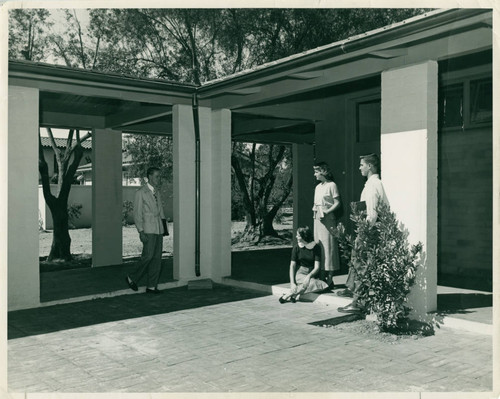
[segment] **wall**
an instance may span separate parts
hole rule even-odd
[[[8,274],[8,310],[13,310],[34,307],[39,304],[40,287],[39,282],[39,264],[38,260],[39,244],[37,229],[37,192],[36,188],[38,177],[38,129],[39,93],[37,89],[14,86],[8,86],[8,167],[8,222],[6,227],[8,234],[7,260]]]
[[[73,185],[70,192],[68,205],[75,204],[82,204],[81,215],[73,224],[78,228],[87,228],[91,227],[92,215],[92,186]],[[45,202],[41,186],[39,186],[38,193],[38,200],[40,215],[43,221],[43,228],[49,230],[53,229],[52,217],[49,209]],[[171,183],[169,184],[164,184],[163,189],[161,190],[165,214],[168,220],[173,221],[173,188]],[[123,186],[123,202],[128,201],[134,202],[135,193],[138,188],[137,186]],[[57,185],[51,185],[51,191],[55,194]],[[133,216],[129,214],[128,222],[133,224]]]
[[[439,156],[439,164],[438,207],[439,211],[438,252],[438,272],[440,284],[447,284],[492,290],[492,136],[491,127],[488,128],[440,131],[438,140]]]

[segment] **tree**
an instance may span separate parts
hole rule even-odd
[[[98,61],[101,39],[104,33],[104,21],[97,17],[101,12],[96,11],[91,15],[97,15],[93,19],[93,23],[87,28],[82,25],[75,10],[64,9],[66,23],[66,29],[62,35],[53,33],[48,37],[52,45],[52,51],[55,58],[62,58],[67,66],[72,67],[80,67],[84,69],[94,69]]]
[[[14,10],[10,18],[9,57],[44,61],[47,46],[56,60],[67,65],[108,72],[130,74],[140,77],[158,78],[198,84],[333,42],[423,13],[425,9],[243,9],[95,9],[89,11],[90,22],[88,27],[83,27],[74,11],[66,11],[66,30],[60,35],[51,35],[47,41],[46,30],[50,29],[49,12],[45,10]],[[272,221],[277,212],[276,205],[285,200],[292,183],[291,178],[284,183],[281,196],[275,193],[273,186],[280,179],[276,172],[281,167],[286,151],[279,146],[254,146],[250,152],[233,151],[232,164],[246,209],[248,233],[258,230],[260,235],[275,234]],[[162,145],[157,136],[146,140],[137,140],[132,143],[150,148]],[[254,163],[261,158],[262,165]],[[144,161],[137,155],[138,162]],[[269,203],[274,205],[268,210]]]
[[[148,167],[153,166],[160,168],[161,177],[163,181],[171,182],[172,177],[173,165],[172,142],[172,138],[168,136],[159,136],[135,134],[133,135],[127,135],[124,141],[124,149],[131,158],[132,162],[130,170],[130,175],[145,177]]]
[[[90,133],[80,138],[80,132],[76,129],[76,137],[73,141],[75,130],[71,129],[69,132],[65,150],[60,150],[56,145],[51,128],[47,128],[47,130],[56,159],[58,167],[57,182],[57,190],[55,195],[51,193],[50,181],[47,162],[44,157],[40,131],[39,132],[39,170],[41,177],[44,198],[51,212],[54,224],[52,245],[48,258],[49,261],[56,259],[71,260],[72,258],[70,250],[71,242],[71,238],[69,234],[68,213],[68,200],[71,187],[77,169],[83,155],[83,148],[81,143],[90,137]]]
[[[47,32],[53,24],[48,19],[50,14],[48,10],[44,9],[13,9],[9,11],[9,59],[20,59],[34,61],[39,61],[44,60],[45,55],[45,51],[49,44],[49,40]]]
[[[239,237],[239,241],[249,241],[258,242],[265,236],[278,236],[273,225],[273,221],[281,207],[290,194],[293,184],[291,169],[290,148],[282,145],[273,145],[238,143],[234,142],[232,151],[231,162],[245,210],[246,226],[243,235]]]

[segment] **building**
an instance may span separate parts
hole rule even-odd
[[[425,255],[412,296],[413,306],[421,316],[435,309],[437,280],[456,279],[471,285],[492,281],[493,138],[492,119],[492,11],[488,9],[448,9],[436,11],[229,76],[199,86],[93,72],[43,64],[13,61],[9,65],[9,154],[23,152],[24,159],[9,158],[9,180],[16,181],[23,175],[22,184],[9,186],[9,237],[23,237],[25,241],[9,240],[9,309],[20,309],[39,305],[37,226],[37,133],[39,126],[71,126],[93,130],[93,267],[121,263],[121,208],[114,205],[121,202],[121,135],[125,132],[173,135],[174,149],[173,217],[176,227],[174,242],[174,277],[181,284],[199,277],[218,280],[231,274],[230,237],[230,162],[231,140],[292,144],[294,168],[294,226],[309,222],[314,183],[310,176],[314,159],[327,161],[334,168],[344,204],[359,198],[363,183],[358,171],[359,155],[373,152],[382,154],[382,178],[393,210],[410,233],[410,242],[423,242]],[[196,187],[196,132],[193,116],[193,104],[199,104],[200,152],[200,185]],[[198,191],[202,199],[199,250],[196,246],[195,198]],[[195,273],[195,253],[201,252],[200,276]]]

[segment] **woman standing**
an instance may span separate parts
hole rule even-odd
[[[319,162],[314,165],[314,176],[319,182],[315,189],[313,212],[314,212],[314,239],[318,242],[321,249],[321,276],[326,282],[331,289],[333,289],[333,273],[340,269],[340,263],[338,246],[338,242],[334,235],[336,231],[336,222],[334,214],[334,210],[340,206],[339,192],[337,186],[333,181],[333,176],[326,162]]]
[[[320,266],[321,250],[314,240],[312,231],[308,226],[297,228],[296,238],[298,242],[293,247],[290,265],[290,292],[279,298],[279,302],[283,304],[289,300],[294,303],[297,297],[301,294],[322,291],[329,287],[324,281],[315,278],[319,272]]]

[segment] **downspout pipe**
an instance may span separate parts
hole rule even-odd
[[[192,105],[194,125],[195,141],[195,217],[195,273],[196,277],[200,277],[200,187],[201,183],[200,176],[200,136],[199,123],[198,100],[196,90],[192,97]]]

